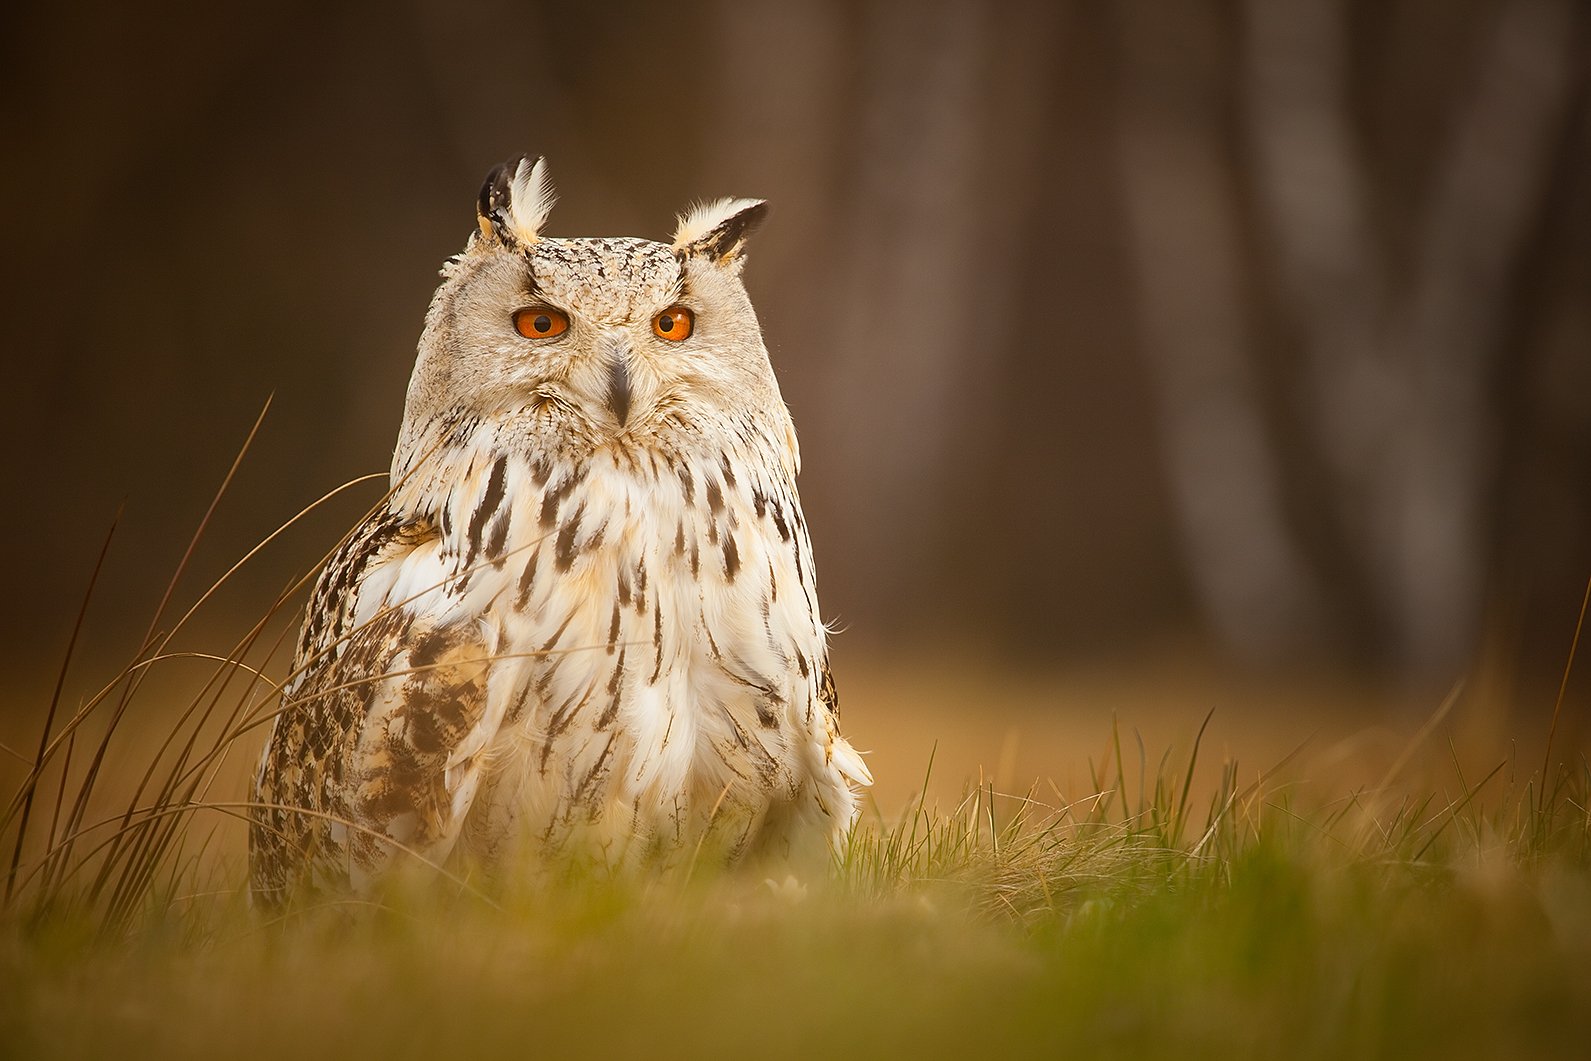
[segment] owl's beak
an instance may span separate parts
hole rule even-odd
[[[628,366],[627,351],[621,348],[613,351],[610,355],[609,364],[609,382],[607,404],[621,428],[626,425],[631,404],[632,392]]]

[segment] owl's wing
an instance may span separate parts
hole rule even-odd
[[[366,522],[326,565],[313,594],[290,681],[256,780],[251,842],[251,870],[255,897],[277,903],[305,884],[334,891],[361,890],[393,863],[412,857],[435,863],[447,858],[479,782],[480,751],[497,728],[486,707],[490,652],[479,625],[460,611],[441,560],[435,528],[383,513]]]

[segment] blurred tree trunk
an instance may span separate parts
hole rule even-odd
[[[1180,517],[1186,562],[1212,622],[1225,643],[1247,656],[1273,659],[1298,648],[1321,631],[1322,609],[1318,587],[1285,520],[1279,454],[1267,431],[1251,359],[1238,199],[1222,147],[1219,20],[1207,5],[1123,3],[1114,6],[1123,48],[1121,111],[1116,142],[1130,247],[1133,251],[1145,353],[1151,363],[1162,416],[1170,486]]]
[[[1327,471],[1325,521],[1335,529],[1341,592],[1368,608],[1368,630],[1400,664],[1417,672],[1448,671],[1472,651],[1480,620],[1492,512],[1496,411],[1488,393],[1503,345],[1501,332],[1523,243],[1543,210],[1552,148],[1563,139],[1574,33],[1568,0],[1508,0],[1483,28],[1450,129],[1444,130],[1413,225],[1414,245],[1400,269],[1386,243],[1373,237],[1379,180],[1354,126],[1347,89],[1351,66],[1347,4],[1339,0],[1249,0],[1245,9],[1248,57],[1243,101],[1265,231],[1276,244],[1286,308],[1302,344],[1297,393],[1313,451]]]
[[[985,97],[993,46],[990,10],[966,0],[938,0],[921,4],[867,4],[862,18],[855,123],[839,147],[845,174],[835,238],[829,249],[835,327],[853,355],[830,365],[828,401],[848,464],[838,504],[857,516],[841,549],[870,557],[876,601],[912,608],[935,590],[924,574],[943,567],[947,518],[964,486],[946,473],[966,439],[969,420],[961,401],[982,367],[971,353],[981,301],[1005,270],[979,268],[987,195],[978,178],[986,144]]]

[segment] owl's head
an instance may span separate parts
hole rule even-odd
[[[680,218],[671,244],[632,238],[550,238],[540,234],[554,199],[544,161],[525,159],[499,166],[489,174],[477,200],[477,226],[463,252],[449,260],[428,313],[407,402],[395,473],[419,456],[417,449],[448,421],[491,418],[503,421],[506,429],[556,433],[578,445],[644,444],[661,432],[698,428],[712,417],[739,423],[750,416],[783,434],[788,422],[749,298],[740,278],[746,237],[767,212],[760,200],[726,199],[699,206]]]

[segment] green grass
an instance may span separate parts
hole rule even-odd
[[[1549,791],[1509,781],[1506,762],[1486,785],[1418,802],[1387,788],[1306,807],[1270,778],[1239,787],[1229,765],[1208,804],[1192,809],[1186,795],[1197,765],[1162,774],[1140,800],[1107,778],[1094,796],[1067,805],[976,790],[944,813],[919,805],[893,824],[865,823],[831,873],[777,885],[732,871],[640,880],[529,883],[485,896],[433,879],[361,907],[326,906],[265,924],[239,898],[241,868],[202,854],[179,861],[112,932],[84,888],[53,893],[46,905],[14,903],[0,930],[0,1041],[18,1056],[375,1056],[450,1056],[475,1049],[591,1056],[999,1056],[1008,1054],[1305,1057],[1583,1057],[1591,1035],[1591,768],[1558,770]]]
[[[1507,754],[1482,776],[1465,775],[1456,756],[1437,773],[1402,756],[1377,786],[1340,791],[1300,785],[1285,761],[1264,774],[1200,758],[1198,741],[1181,757],[1124,756],[1118,733],[1082,793],[1035,790],[1019,797],[972,785],[959,805],[936,809],[925,797],[896,814],[870,816],[830,870],[775,884],[742,870],[576,883],[529,874],[486,895],[438,877],[408,881],[372,903],[329,905],[266,922],[242,899],[240,760],[252,759],[274,706],[273,663],[296,622],[289,590],[236,644],[209,654],[211,678],[175,703],[145,683],[156,668],[199,659],[173,641],[195,612],[170,623],[163,601],[131,665],[69,711],[66,674],[42,717],[37,751],[6,748],[16,782],[0,813],[0,857],[10,864],[0,908],[0,1057],[83,1057],[664,1056],[1499,1057],[1588,1057],[1591,1043],[1591,765],[1562,755],[1531,769]],[[1411,748],[1436,747],[1442,711]]]

